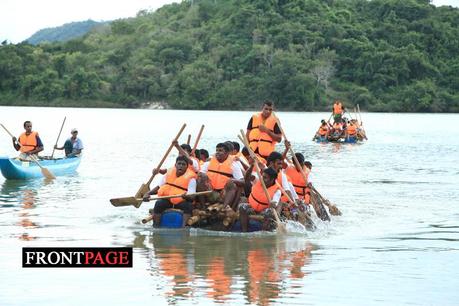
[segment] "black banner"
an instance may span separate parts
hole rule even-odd
[[[34,248],[25,246],[22,250],[22,267],[25,268],[86,268],[131,268],[133,265],[132,261],[133,257],[132,251],[132,247],[114,247],[92,248],[79,247],[73,248],[72,247],[66,248],[40,247]]]

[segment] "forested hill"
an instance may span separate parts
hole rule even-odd
[[[90,33],[80,39],[36,46],[23,43],[17,45],[5,44],[0,47],[0,100],[2,104],[11,104],[139,107],[143,102],[161,101],[174,108],[193,109],[244,109],[258,106],[260,101],[268,98],[274,100],[280,109],[311,110],[329,110],[332,99],[338,98],[348,105],[359,103],[362,108],[375,111],[434,112],[459,112],[459,8],[435,7],[425,0],[195,0],[165,6],[155,12],[140,11],[135,18],[114,21],[102,30]]]
[[[69,41],[67,40],[78,38],[84,35],[97,26],[105,23],[103,22],[98,22],[91,20],[76,22],[67,23],[59,27],[47,28],[39,30],[26,40],[29,44],[37,44],[45,42]]]

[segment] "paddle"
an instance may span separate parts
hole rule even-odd
[[[342,215],[341,211],[333,204],[328,200],[323,197],[315,187],[311,185],[311,191],[316,194],[329,209],[330,214],[336,216]]]
[[[125,197],[123,198],[118,198],[110,199],[111,204],[116,207],[125,206],[134,206],[138,209],[144,200],[143,198],[131,197]],[[185,194],[172,195],[168,196],[156,197],[150,197],[149,200],[169,199],[174,198],[181,197],[185,195],[188,196],[195,196],[208,194],[212,192],[213,191],[201,191],[203,192],[198,192],[189,194],[183,193]]]
[[[202,125],[199,132],[194,145],[193,147],[190,155],[193,156],[196,150],[201,137],[203,131],[205,126],[203,125]]]
[[[33,155],[29,155],[32,160],[39,166],[44,177],[48,179],[54,179],[56,178],[47,168],[43,167]],[[13,138],[15,138],[14,137],[6,128],[3,124],[0,124],[7,133]],[[17,140],[16,143],[17,145],[21,146],[21,145]]]
[[[135,198],[142,198],[144,194],[148,193],[150,190],[150,185],[157,173],[153,173],[152,175],[146,184],[142,184],[135,196]],[[186,126],[184,123],[176,136],[173,140],[168,149],[161,160],[156,169],[160,169],[162,165],[166,159],[168,155],[174,146],[174,144],[178,139],[182,133]]]
[[[248,140],[242,129],[240,130],[241,136],[240,134],[239,138],[244,144],[247,148],[250,155],[254,161],[256,171],[266,197],[267,198],[269,203],[271,203],[271,199],[268,192],[258,165],[257,158],[255,154],[250,147],[249,144]],[[277,224],[277,227],[278,233],[283,234],[281,233],[286,233],[286,229],[284,224],[281,221],[276,210],[273,208],[271,208]]]
[[[330,221],[330,217],[328,215],[324,206],[319,204],[320,205],[315,205],[313,204],[314,209],[317,215],[321,220],[326,221]],[[299,162],[291,146],[289,146],[289,150],[292,156],[292,158],[296,166],[299,170],[299,171],[302,176],[305,183],[305,185],[307,181],[307,177],[302,166]],[[280,123],[279,119],[275,116],[276,121],[278,125],[285,140],[288,141],[285,133]]]
[[[191,139],[191,134],[189,134],[187,140],[186,144],[189,145],[190,145]]]
[[[304,223],[305,224],[301,223],[309,229],[314,230],[316,227],[314,223],[310,217],[307,213],[300,210],[298,211],[302,213],[300,218],[304,218]],[[290,196],[280,184],[276,181],[276,185],[278,186],[282,193],[284,195],[287,197],[289,202],[290,202],[297,207],[299,206],[297,204]]]
[[[368,139],[366,135],[366,132],[363,126],[363,121],[362,121],[360,109],[359,104],[357,104],[358,113],[360,118],[360,125],[362,129],[363,133],[362,137],[363,136],[367,141]]]
[[[56,140],[55,146],[54,145],[53,150],[51,156],[51,158],[52,160],[55,150],[56,145],[57,146],[61,133],[66,120],[66,116],[65,116],[60,129],[58,136]]]

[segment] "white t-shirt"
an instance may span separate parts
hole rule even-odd
[[[244,179],[241,168],[242,166],[239,161],[233,161],[232,164],[231,169],[232,167],[232,174],[234,179],[239,180]],[[200,172],[205,173],[207,173],[210,162],[210,161],[206,162],[202,165]]]

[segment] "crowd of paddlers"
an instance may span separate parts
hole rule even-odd
[[[150,210],[150,215],[143,222],[153,221],[154,226],[162,227],[164,215],[172,210],[182,214],[181,226],[193,226],[216,230],[239,231],[272,230],[276,228],[281,231],[285,230],[283,221],[292,220],[300,223],[309,229],[316,228],[310,216],[315,213],[322,221],[330,221],[330,215],[340,215],[340,211],[320,194],[311,182],[312,164],[300,153],[295,153],[283,130],[279,120],[273,111],[273,103],[267,100],[263,105],[262,111],[253,115],[249,121],[245,131],[240,130],[239,141],[226,141],[216,144],[214,155],[204,149],[196,149],[204,128],[203,125],[192,148],[189,143],[179,144],[178,140],[187,124],[181,128],[158,166],[153,169],[152,175],[147,183],[142,185],[135,197],[111,199],[113,206],[125,206],[132,205],[139,207],[142,202],[156,200],[154,208]],[[167,168],[163,168],[163,164],[169,153],[175,147],[179,152],[174,164]],[[163,175],[156,186],[150,190],[150,185],[157,174]],[[284,147],[283,152],[276,151],[276,144],[283,141]]]
[[[323,118],[321,124],[312,140],[319,142],[342,142],[355,143],[358,141],[362,141],[367,139],[366,133],[361,119],[360,110],[359,106],[357,104],[357,109],[354,109],[354,116],[343,106],[341,101],[337,100],[333,104],[332,114],[326,122]],[[333,123],[330,121],[333,116]],[[359,122],[358,116],[360,117],[360,121]]]

